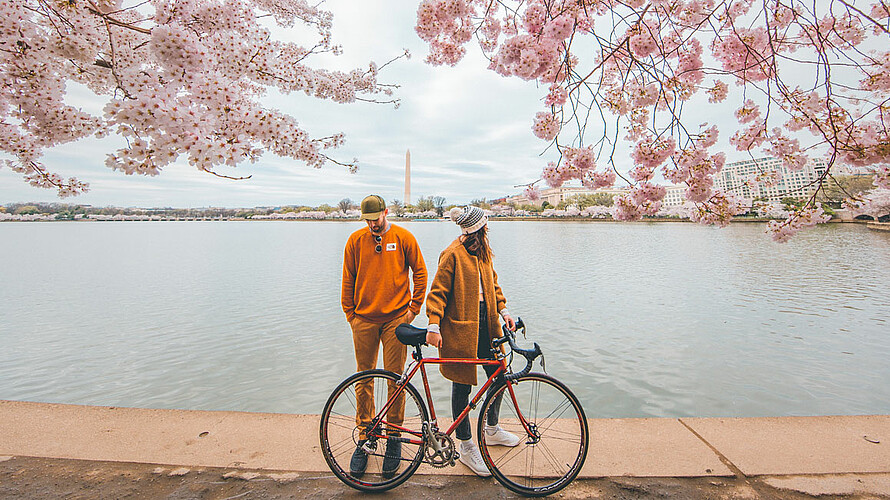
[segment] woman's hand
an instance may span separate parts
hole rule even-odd
[[[514,331],[516,327],[516,324],[512,317],[508,314],[504,314],[506,315],[503,315],[503,319],[509,331]]]
[[[442,344],[442,337],[440,333],[428,331],[426,337],[426,343],[432,347],[441,348]]]

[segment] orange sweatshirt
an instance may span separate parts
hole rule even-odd
[[[418,314],[423,303],[427,284],[427,272],[419,246],[413,235],[403,228],[390,223],[388,230],[381,237],[381,252],[374,250],[378,244],[368,228],[363,228],[353,233],[347,241],[344,253],[341,294],[341,304],[349,322],[356,316],[373,323],[383,323],[404,314],[406,308]],[[413,295],[409,284],[409,267],[413,273]]]

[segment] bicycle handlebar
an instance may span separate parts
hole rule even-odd
[[[506,324],[502,326],[504,335],[500,338],[492,341],[493,346],[497,347],[505,343],[508,343],[512,351],[520,354],[526,359],[527,363],[525,367],[518,372],[506,375],[505,378],[509,381],[525,375],[531,371],[532,365],[535,359],[543,353],[538,344],[535,342],[532,349],[520,349],[515,342],[515,331],[521,329],[524,334],[525,326],[521,318],[517,318],[515,330],[510,332]]]

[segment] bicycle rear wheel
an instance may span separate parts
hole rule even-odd
[[[418,469],[424,455],[422,424],[429,420],[427,410],[417,390],[409,382],[404,389],[404,418],[397,431],[393,425],[398,423],[387,419],[393,415],[384,415],[379,425],[367,431],[366,437],[356,423],[359,400],[358,391],[369,390],[371,397],[367,403],[371,417],[376,417],[387,401],[389,392],[396,387],[400,376],[392,372],[377,369],[360,372],[345,379],[331,394],[321,416],[319,435],[322,452],[332,472],[347,485],[362,491],[384,491],[395,487],[407,480]],[[384,477],[383,464],[388,439],[401,441],[401,456],[397,470],[389,477]],[[373,449],[367,455],[367,467],[361,475],[350,472],[350,461],[357,448],[359,440],[367,437],[368,447]]]
[[[482,405],[478,422],[477,434],[483,459],[495,478],[507,488],[517,493],[532,496],[545,496],[559,491],[569,484],[580,472],[586,457],[589,441],[587,420],[579,401],[566,386],[554,378],[544,374],[530,373],[513,381],[511,386],[515,395],[516,406],[511,398],[507,384],[499,385]],[[521,438],[519,444],[512,448],[487,444],[484,428],[489,409],[497,403],[497,395],[503,395],[500,411],[499,426]]]

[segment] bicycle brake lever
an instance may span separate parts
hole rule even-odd
[[[545,374],[546,372],[545,359],[543,353],[540,356],[540,360],[542,368]]]

